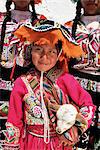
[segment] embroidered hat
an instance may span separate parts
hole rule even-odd
[[[77,58],[75,57],[80,57],[82,54],[83,53],[81,48],[80,47],[71,37],[69,32],[67,28],[60,24],[53,21],[45,20],[40,20],[42,21],[38,21],[33,27],[31,23],[25,24],[17,29],[14,33],[14,35],[16,35],[20,40],[22,42],[28,41],[30,45],[32,43],[40,44],[38,45],[43,44],[46,42],[50,42],[47,44],[52,44],[53,46],[59,42],[57,41],[61,41],[62,43],[62,55],[60,56],[60,60],[62,60],[67,57],[72,57]]]
[[[17,52],[14,61],[14,66],[15,66],[16,63],[23,67],[28,66],[31,62],[30,60],[31,56],[31,52],[33,43],[39,45],[46,44],[50,44],[53,46],[59,42],[57,41],[61,41],[62,43],[62,47],[60,51],[59,52],[58,57],[61,67],[64,71],[68,71],[67,59],[71,57],[75,58],[80,57],[83,53],[82,49],[81,48],[71,37],[69,32],[67,28],[60,24],[53,21],[47,20],[41,20],[36,23],[35,22],[34,26],[30,23],[26,23],[20,26],[14,33],[15,36],[11,38],[9,46],[12,48],[16,45]],[[13,74],[12,72],[11,77]]]

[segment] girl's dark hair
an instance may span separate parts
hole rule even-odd
[[[0,60],[1,58],[1,53],[2,55],[4,41],[6,28],[6,23],[11,20],[11,16],[10,7],[12,3],[12,0],[7,0],[6,5],[6,12],[7,10],[6,15],[3,22],[1,30],[1,36],[0,49]]]
[[[32,23],[36,18],[37,20],[37,15],[35,9],[35,5],[34,0],[31,0],[30,3],[30,4],[32,8]]]
[[[76,9],[76,15],[74,20],[73,20],[72,33],[72,37],[75,38],[76,37],[76,33],[77,25],[80,20],[81,16],[81,11],[82,7],[81,2],[80,0],[77,2]]]
[[[11,7],[10,9],[12,2],[12,0],[7,0],[6,3],[6,15],[3,22],[1,30],[1,36],[0,49],[0,59],[1,61],[1,57],[3,49],[5,35],[6,27],[6,23],[9,21],[11,21],[11,10],[10,12]],[[35,10],[34,0],[31,0],[30,3],[30,4],[32,8],[32,23],[36,18],[37,20],[37,16]]]
[[[62,48],[62,42],[63,41],[59,40],[58,41],[55,45],[55,46],[58,51],[59,52]]]

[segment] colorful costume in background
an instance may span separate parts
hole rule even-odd
[[[75,136],[75,132],[73,128],[74,125],[78,130],[79,136],[84,132],[85,132],[90,125],[92,119],[94,115],[95,107],[92,102],[91,97],[84,89],[82,89],[78,82],[74,78],[73,76],[66,73],[65,69],[65,65],[63,69],[60,69],[58,63],[57,63],[54,68],[44,73],[42,79],[41,73],[33,67],[27,74],[20,77],[15,81],[13,90],[11,94],[10,104],[8,118],[6,125],[7,129],[4,133],[6,137],[6,141],[5,144],[6,148],[10,149],[14,148],[22,150],[45,150],[43,149],[50,150],[71,150],[74,148],[71,146],[64,146],[62,143],[60,146],[60,141],[61,135],[65,135],[64,136],[67,141],[79,140],[74,138]],[[65,63],[65,57],[70,56],[76,57],[82,54],[80,47],[74,42],[72,40],[69,35],[67,30],[63,26],[53,22],[49,23],[45,21],[38,23],[33,28],[31,25],[27,24],[19,28],[15,33],[20,39],[23,44],[23,40],[30,42],[28,43],[34,43],[38,45],[45,42],[49,42],[49,44],[55,45],[59,39],[62,41],[62,47],[61,52],[62,52],[58,58],[60,62]],[[67,123],[62,134],[57,134],[57,123],[58,119],[56,114],[57,113],[52,111],[49,107],[49,101],[55,100],[61,107],[65,104],[72,104],[76,109],[79,115],[76,119],[73,126],[69,129]],[[41,95],[41,82],[43,87],[42,96]],[[48,118],[45,118],[45,111],[47,111]],[[76,53],[73,52],[73,49],[76,50]],[[17,43],[20,40],[18,39]],[[12,41],[14,42],[14,38]]]
[[[15,73],[13,77],[15,80],[17,76],[23,72],[22,69],[23,64],[21,63],[23,62],[21,53],[18,53],[16,46],[10,47],[9,46],[10,43],[9,42],[13,35],[13,33],[18,27],[20,25],[24,22],[31,22],[32,18],[32,13],[29,11],[23,11],[15,10],[11,10],[11,21],[9,22],[7,22],[6,27],[4,42],[2,52],[0,55],[1,59],[0,60],[0,112],[1,130],[4,130],[5,128],[4,124],[5,124],[7,118],[8,110],[8,102],[10,98],[10,94],[13,87],[13,82],[10,77],[11,75],[11,73],[15,65],[15,59],[17,60],[16,62],[17,66],[15,70]],[[1,34],[2,26],[4,19],[6,15],[6,13],[1,13],[0,18],[0,41],[1,39]],[[4,137],[1,132],[0,135],[1,139],[5,138]],[[38,20],[39,19],[43,16],[38,16]],[[24,71],[27,69],[23,69]]]
[[[8,102],[10,98],[10,94],[13,86],[13,82],[10,80],[10,76],[12,71],[12,67],[14,66],[14,58],[16,54],[16,48],[10,49],[9,48],[9,41],[11,37],[11,35],[16,29],[19,25],[21,23],[27,19],[28,19],[32,20],[30,19],[31,17],[31,12],[28,11],[26,12],[15,10],[13,10],[11,11],[12,17],[13,18],[11,22],[8,22],[6,26],[7,26],[5,34],[4,42],[3,51],[1,55],[0,70],[1,71],[0,76],[0,113],[1,121],[0,119],[1,123],[1,130],[4,130],[5,128],[4,123],[6,122],[8,111]],[[3,17],[3,15],[0,21],[0,35],[1,33],[1,29],[4,18]],[[4,139],[4,137],[0,132],[1,138],[2,139]],[[19,66],[18,68],[20,68]]]
[[[96,114],[95,112],[94,122],[92,125],[90,135],[90,142],[89,147],[92,149],[98,149],[100,146],[100,124],[100,85],[100,22],[99,24],[100,19],[100,15],[96,15],[98,16],[82,16],[80,21],[77,27],[76,36],[76,41],[81,44],[80,45],[82,48],[84,52],[84,54],[81,58],[77,60],[76,65],[75,63],[71,69],[71,74],[73,74],[79,82],[81,86],[91,94],[93,101],[93,102],[97,107]],[[72,24],[72,22],[69,22],[69,24],[67,23],[68,26]],[[91,22],[93,23],[90,23]]]

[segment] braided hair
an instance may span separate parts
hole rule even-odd
[[[7,0],[6,5],[6,11],[7,9],[6,15],[3,22],[1,30],[1,36],[0,49],[0,60],[1,58],[1,53],[2,55],[4,41],[6,28],[6,23],[9,21],[11,21],[11,16],[10,7],[12,3],[12,0]]]
[[[1,36],[0,49],[0,60],[1,62],[1,57],[3,49],[5,35],[6,27],[6,23],[9,21],[11,21],[11,13],[10,9],[11,9],[12,0],[7,0],[6,3],[6,15],[3,22],[1,30]],[[35,5],[33,0],[31,0],[30,3],[30,4],[32,8],[32,21],[30,22],[33,22],[36,18],[37,20],[37,16],[35,10]]]
[[[32,8],[32,23],[36,18],[37,20],[37,17],[35,9],[35,4],[33,0],[31,0],[30,3],[30,4]]]
[[[81,11],[82,7],[81,2],[80,0],[77,2],[76,9],[76,15],[74,20],[73,20],[72,33],[72,37],[75,38],[76,37],[76,33],[77,25],[81,18]]]

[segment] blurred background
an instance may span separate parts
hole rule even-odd
[[[36,5],[36,10],[38,14],[43,14],[49,19],[51,19],[58,22],[63,24],[63,23],[72,19],[75,17],[75,4],[72,3],[71,0],[43,0],[42,4]],[[0,0],[0,12],[4,12],[6,11],[5,8],[5,4],[6,0]],[[12,7],[13,9],[13,4]]]

